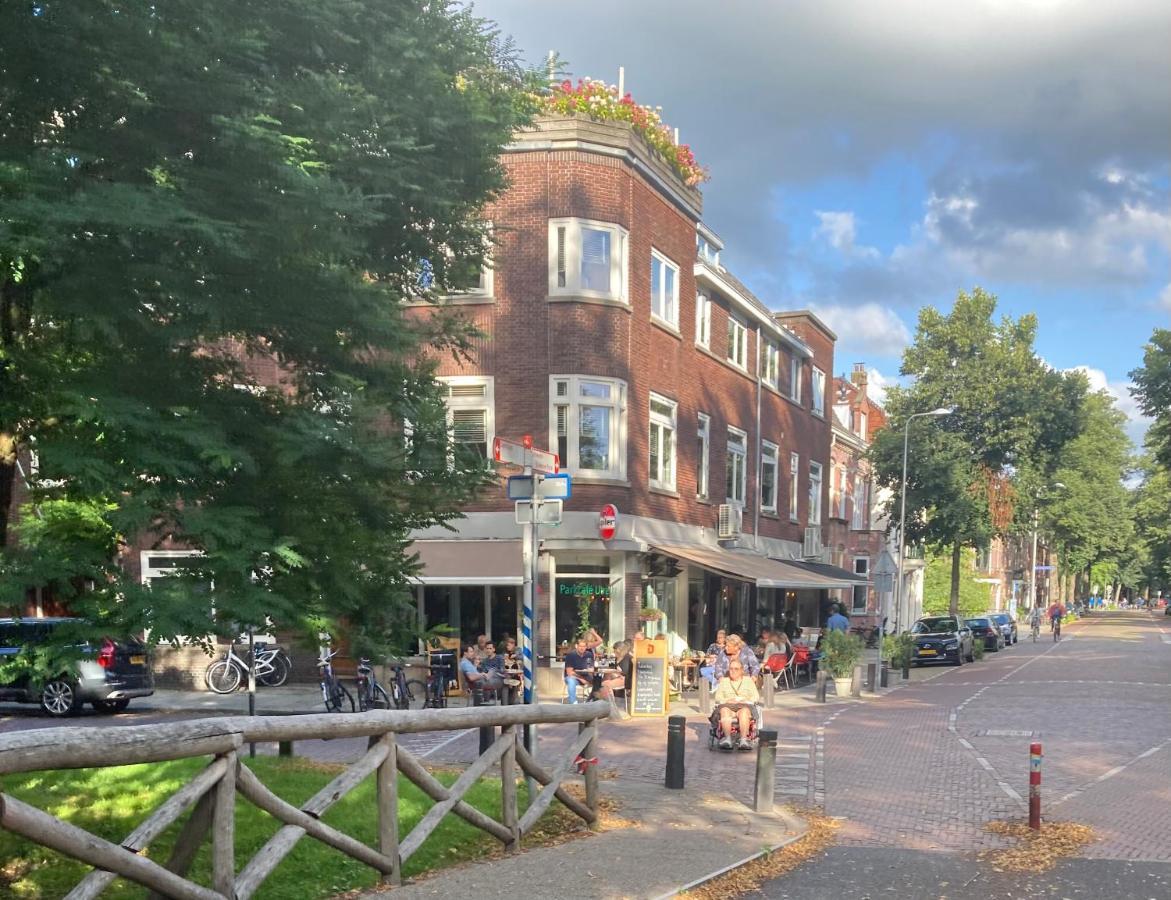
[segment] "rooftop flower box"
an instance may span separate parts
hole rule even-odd
[[[672,130],[664,124],[656,109],[636,104],[629,93],[619,97],[618,88],[586,78],[578,81],[576,88],[568,79],[554,86],[551,93],[541,98],[542,109],[545,113],[555,115],[583,115],[598,121],[627,122],[653,151],[663,159],[686,186],[693,188],[709,178],[707,171],[697,163],[688,144],[675,144]]]

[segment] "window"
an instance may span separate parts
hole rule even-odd
[[[795,522],[798,521],[799,479],[799,474],[800,458],[798,453],[791,453],[790,462],[789,487],[789,515],[791,520]]]
[[[710,445],[710,417],[700,412],[697,422],[697,437],[698,441],[697,456],[697,497],[707,499],[709,495]]]
[[[762,373],[765,382],[775,388],[779,386],[780,351],[776,344],[770,341],[764,341],[762,348]]]
[[[696,343],[710,350],[711,334],[711,300],[709,296],[698,292],[696,299]]]
[[[835,518],[846,520],[848,473],[845,466],[834,467],[835,474],[833,495],[831,502],[835,510]]]
[[[802,395],[801,384],[803,367],[802,360],[796,356],[792,356],[790,362],[790,398],[796,402],[800,403]]]
[[[859,474],[855,479],[854,490],[854,502],[852,520],[852,529],[857,530],[864,530],[868,528],[869,515],[867,510],[868,492],[868,482]]]
[[[676,481],[675,476],[676,418],[677,404],[673,401],[652,393],[650,397],[649,430],[649,482],[653,486],[674,491]]]
[[[452,252],[445,248],[444,254],[447,259],[447,265],[445,281],[449,286],[446,296],[454,298],[480,298],[491,299],[494,294],[494,275],[490,256],[493,248],[491,238],[492,223],[488,222],[484,239],[485,244],[483,260],[479,262],[467,259],[456,259]]]
[[[729,426],[727,444],[726,473],[726,492],[727,502],[743,506],[745,501],[746,489],[746,433]]]
[[[651,273],[651,315],[678,330],[679,321],[678,300],[679,277],[678,267],[656,251],[652,250]]]
[[[855,585],[852,589],[852,612],[865,612],[867,605],[869,585]],[[863,576],[869,576],[869,557],[856,557],[854,561],[853,569],[855,574]]]
[[[775,513],[777,509],[778,479],[778,447],[768,442],[762,442],[760,501],[762,510]]]
[[[627,231],[617,225],[581,219],[552,219],[549,228],[549,292],[551,296],[583,296],[627,302]]]
[[[809,465],[809,509],[807,525],[821,525],[822,468],[822,464],[811,461]]]
[[[493,377],[455,376],[438,378],[444,386],[449,430],[452,442],[464,446],[486,459],[494,437],[494,416]]]
[[[719,249],[701,236],[697,236],[697,258],[715,268],[719,269]]]
[[[811,401],[813,413],[820,416],[824,416],[825,412],[825,405],[826,383],[825,373],[816,367],[812,367],[812,394]]]
[[[863,440],[867,440],[867,427],[868,421],[867,412],[863,410],[859,410],[857,414],[857,433]]]
[[[551,438],[564,468],[572,472],[575,477],[625,478],[626,404],[626,385],[623,381],[579,376],[552,376],[552,382]]]
[[[745,324],[740,321],[730,314],[728,318],[727,335],[728,339],[727,346],[727,359],[734,365],[742,369],[747,369],[747,330]]]

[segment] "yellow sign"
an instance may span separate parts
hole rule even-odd
[[[668,660],[668,642],[664,640],[645,640],[634,641],[633,653],[631,695],[631,716],[661,716],[667,714],[669,693]]]

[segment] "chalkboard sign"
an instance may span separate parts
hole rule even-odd
[[[668,676],[666,652],[666,642],[652,642],[637,642],[632,668],[633,680],[633,692],[631,700],[631,714],[635,716],[662,716],[667,712]]]

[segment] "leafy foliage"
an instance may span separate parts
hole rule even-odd
[[[951,612],[951,553],[928,553],[924,572],[923,615],[945,615]],[[958,615],[962,617],[976,616],[988,610],[991,605],[990,585],[976,582],[975,551],[964,547],[961,553],[961,573],[959,585]]]
[[[1166,468],[1171,469],[1171,329],[1156,329],[1145,348],[1143,365],[1130,373],[1135,383],[1134,394],[1143,412],[1155,420],[1147,432],[1147,443],[1159,463]]]
[[[833,678],[846,678],[851,676],[855,667],[860,661],[865,650],[865,644],[860,636],[834,630],[825,632],[821,642],[821,649],[824,658],[821,663]]]
[[[453,290],[486,247],[479,209],[504,183],[498,152],[531,112],[533,83],[492,29],[466,11],[424,1],[323,3],[300,0],[125,4],[100,2],[9,7],[0,34],[0,562],[0,603],[20,603],[25,585],[47,584],[91,619],[110,615],[162,638],[211,630],[210,584],[221,620],[289,622],[323,610],[383,635],[404,634],[410,617],[405,582],[414,565],[403,553],[409,531],[452,519],[490,476],[483,461],[449,445],[444,405],[432,373],[438,354],[465,352],[470,329],[453,316],[405,317],[401,300]],[[115,551],[134,564],[139,545],[194,547],[204,554],[151,594],[114,561]],[[40,474],[29,479],[31,507],[10,520],[17,461],[35,448]],[[422,259],[433,265],[436,285],[421,296],[414,279]]]

